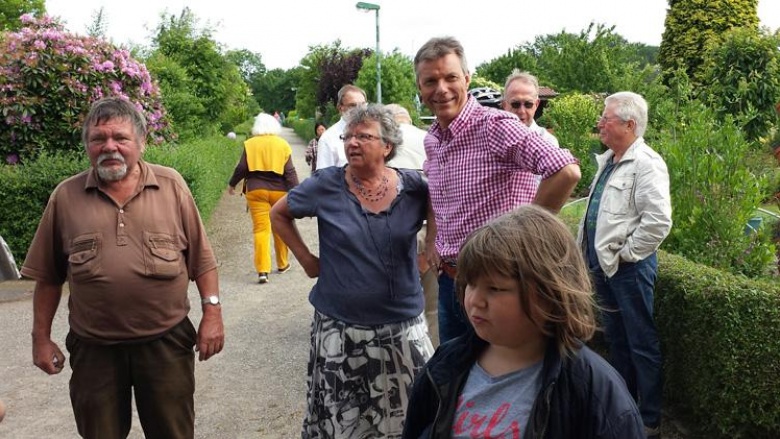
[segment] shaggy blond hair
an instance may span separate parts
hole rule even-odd
[[[532,205],[526,205],[499,217],[473,232],[462,247],[458,257],[456,282],[458,297],[463,304],[466,285],[475,283],[482,276],[499,275],[516,279],[520,286],[520,299],[522,311],[549,337],[555,339],[559,351],[563,357],[571,356],[580,346],[580,342],[589,340],[596,330],[595,307],[589,274],[581,252],[569,230],[557,217],[540,207]],[[537,321],[531,316],[541,316],[542,321]],[[531,295],[536,295],[536,300],[531,301]]]

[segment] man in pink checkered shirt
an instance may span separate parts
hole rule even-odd
[[[461,245],[470,232],[497,216],[523,204],[534,203],[555,212],[559,211],[580,179],[578,161],[568,150],[558,148],[530,130],[512,114],[482,107],[468,93],[470,77],[462,44],[452,37],[432,38],[420,48],[415,57],[414,64],[421,100],[438,118],[431,127],[425,140],[427,160],[423,168],[429,180],[429,190],[437,228],[437,234],[428,236],[427,248],[429,263],[443,267],[439,279],[439,328],[441,344],[467,331],[468,322],[454,293],[455,262]],[[535,173],[543,178],[537,189]]]

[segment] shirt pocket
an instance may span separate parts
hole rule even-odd
[[[633,176],[614,177],[609,180],[604,190],[602,201],[602,209],[606,212],[613,214],[622,215],[629,213],[631,203],[631,199],[633,195],[634,181]]]
[[[98,274],[99,270],[101,247],[102,238],[100,233],[91,233],[77,236],[71,240],[68,257],[68,261],[69,273],[72,280],[76,282],[84,281],[93,278]]]
[[[145,275],[152,278],[163,279],[173,279],[182,273],[183,269],[183,258],[181,252],[176,244],[177,242],[173,235],[161,233],[143,232],[144,242],[144,255]]]

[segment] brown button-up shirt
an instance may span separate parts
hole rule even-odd
[[[140,161],[141,179],[133,196],[122,205],[118,205],[99,188],[95,171],[91,169],[61,182],[51,195],[21,271],[24,276],[52,284],[61,284],[68,280],[70,291],[69,304],[71,329],[82,337],[104,342],[121,341],[150,337],[163,333],[181,321],[189,312],[187,293],[189,280],[216,268],[216,262],[193,198],[181,175],[173,169]]]

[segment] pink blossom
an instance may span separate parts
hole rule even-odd
[[[42,41],[41,40],[37,40],[33,43],[33,47],[38,50],[42,50],[46,48],[46,44]]]

